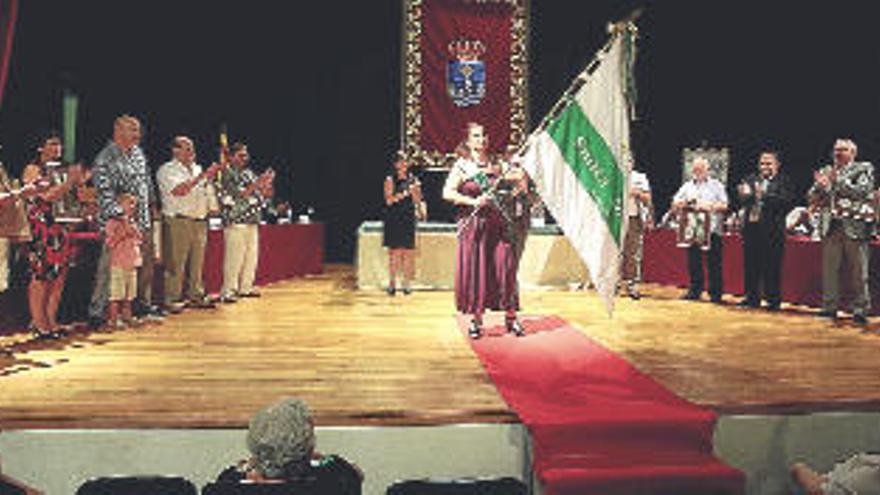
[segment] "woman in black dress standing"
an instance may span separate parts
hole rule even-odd
[[[389,295],[394,295],[396,291],[396,280],[399,272],[403,272],[402,290],[405,295],[410,294],[414,273],[416,206],[422,202],[422,195],[419,181],[409,170],[409,166],[402,152],[398,152],[398,156],[391,173],[384,180],[385,215],[383,237],[383,244],[389,251],[389,283],[386,290]]]

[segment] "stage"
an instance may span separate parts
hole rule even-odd
[[[74,445],[83,431],[112,446],[118,437],[148,435],[167,448],[181,435],[191,439],[226,435],[223,447],[239,453],[240,435],[253,411],[285,394],[304,397],[313,408],[320,431],[390,427],[406,438],[432,438],[426,430],[462,433],[458,425],[487,428],[466,434],[498,439],[506,450],[515,436],[516,451],[503,458],[506,467],[518,472],[529,457],[518,417],[505,404],[456,324],[450,291],[417,291],[413,295],[390,297],[378,290],[357,290],[353,266],[330,265],[321,273],[265,286],[262,298],[246,300],[211,311],[193,311],[169,318],[164,325],[111,333],[78,333],[57,342],[35,342],[22,332],[0,337],[0,425],[5,467],[17,467],[9,448],[17,445],[37,459],[56,448],[47,446],[53,437]],[[812,316],[812,309],[786,304],[778,314],[737,309],[730,294],[723,305],[679,301],[680,289],[649,284],[641,301],[618,298],[613,318],[608,318],[594,292],[563,290],[524,291],[522,298],[524,320],[540,315],[558,315],[682,397],[715,410],[722,416],[718,435],[729,439],[727,444],[716,439],[717,448],[742,458],[738,441],[774,438],[776,421],[814,413],[832,413],[837,419],[863,415],[862,429],[846,438],[870,438],[864,433],[875,431],[880,403],[880,381],[875,370],[880,338],[843,321],[835,325]],[[331,448],[347,449],[355,433],[339,433]],[[28,481],[41,480],[34,470],[32,476],[8,469]],[[768,418],[755,430],[747,418]],[[237,433],[212,434],[218,429]],[[448,475],[464,472],[452,467]],[[490,466],[481,473],[500,471]]]
[[[403,425],[517,421],[499,397],[455,323],[451,292],[433,291],[392,298],[377,290],[357,291],[351,266],[329,266],[325,273],[266,286],[264,296],[204,312],[192,311],[168,319],[164,325],[111,333],[78,332],[58,342],[36,342],[23,332],[1,337],[5,353],[0,359],[0,424],[4,428],[143,428],[242,427],[253,410],[281,395],[301,395],[313,405],[319,425]],[[724,413],[807,412],[817,410],[880,409],[880,388],[875,365],[880,336],[862,334],[857,327],[815,318],[810,309],[788,305],[778,314],[737,310],[732,296],[725,296],[725,305],[679,301],[680,289],[651,285],[640,302],[619,297],[613,319],[606,316],[596,295],[583,291],[527,291],[521,296],[525,315],[558,315],[681,396]]]

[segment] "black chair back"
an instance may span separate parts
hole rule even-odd
[[[470,478],[446,480],[430,479],[400,481],[390,486],[386,491],[386,495],[527,495],[527,486],[516,478],[504,477],[506,478],[482,479],[474,479]]]
[[[202,490],[202,495],[337,495],[335,494],[323,494],[315,483],[305,482],[261,483],[217,482],[206,485]]]
[[[26,495],[26,491],[22,488],[12,483],[0,478],[0,495]]]
[[[81,485],[75,495],[198,495],[197,488],[189,481],[180,477],[154,476],[120,476],[118,477],[103,477],[90,480]]]

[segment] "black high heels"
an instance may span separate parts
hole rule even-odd
[[[30,325],[29,330],[32,336],[36,340],[54,340],[59,338],[59,336],[56,332],[50,331],[45,331],[41,330],[34,325]]]
[[[508,333],[512,333],[517,337],[524,337],[526,334],[524,329],[518,319],[514,318],[506,321],[506,328]]]
[[[481,324],[477,322],[472,320],[470,326],[468,330],[468,335],[470,338],[475,340],[480,338],[482,335],[482,329]]]

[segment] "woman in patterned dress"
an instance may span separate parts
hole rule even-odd
[[[56,338],[63,334],[56,319],[67,273],[71,251],[70,244],[65,226],[56,222],[52,204],[62,199],[65,194],[82,181],[82,168],[78,165],[68,167],[66,180],[58,184],[51,185],[47,163],[60,161],[62,146],[59,135],[51,133],[40,140],[37,150],[37,160],[24,168],[22,182],[26,185],[36,185],[41,186],[38,192],[29,197],[28,214],[32,235],[32,239],[28,245],[28,253],[31,276],[31,281],[28,288],[28,302],[32,320],[31,329],[37,338]]]
[[[465,142],[456,150],[459,156],[448,176],[443,189],[443,199],[459,206],[458,225],[458,243],[455,278],[455,298],[458,311],[473,316],[468,332],[471,338],[476,339],[482,336],[483,314],[486,310],[504,310],[507,331],[518,336],[526,335],[517,317],[519,302],[517,280],[517,267],[512,226],[507,213],[502,209],[496,193],[508,185],[509,178],[504,176],[499,167],[489,161],[486,152],[486,137],[482,124],[468,123]]]

